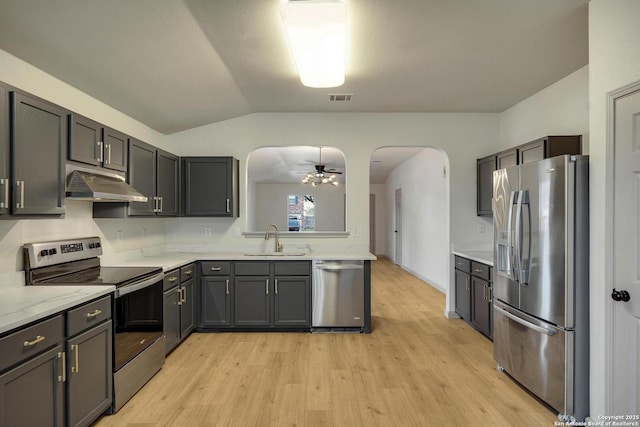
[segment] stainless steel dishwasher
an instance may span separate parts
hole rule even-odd
[[[332,331],[363,329],[365,317],[364,308],[365,304],[364,297],[364,261],[342,261],[314,260],[313,265],[312,290],[312,327],[314,331]]]

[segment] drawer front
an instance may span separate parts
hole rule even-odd
[[[190,264],[186,266],[185,266],[180,269],[180,280],[181,282],[185,282],[193,278],[195,275],[196,270],[195,269],[195,264]]]
[[[54,346],[64,340],[64,320],[63,315],[58,315],[50,319],[45,320],[23,329],[0,339],[0,371],[38,354],[45,350]]]
[[[455,268],[463,271],[469,273],[471,272],[471,261],[465,258],[457,256],[455,256]]]
[[[310,261],[282,261],[274,263],[274,275],[291,276],[306,276],[310,275]]]
[[[229,276],[231,273],[231,262],[227,261],[217,262],[219,261],[204,261],[200,263],[201,267],[201,273],[203,276],[214,275],[220,275]]]
[[[269,275],[269,261],[259,261],[257,262],[235,262],[235,275],[238,276],[246,275],[259,276],[265,276]]]
[[[71,337],[81,332],[99,324],[111,318],[111,297],[107,296],[96,301],[91,302],[70,310],[66,313],[67,319],[67,337]]]
[[[471,274],[477,277],[483,278],[487,281],[491,281],[491,277],[490,270],[491,272],[491,267],[485,264],[480,263],[473,261],[471,263]]]
[[[165,274],[163,284],[163,291],[169,290],[180,283],[180,271],[181,270],[177,269],[176,270],[172,270],[166,273]]]

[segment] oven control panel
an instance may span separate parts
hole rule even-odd
[[[89,238],[82,238],[44,242],[30,243],[24,245],[25,263],[31,268],[35,268],[67,262],[96,257],[102,255],[102,246],[99,237],[91,237]]]

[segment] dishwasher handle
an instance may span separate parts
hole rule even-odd
[[[357,264],[316,264],[313,268],[320,270],[332,271],[349,270],[361,270],[364,268],[363,265]]]

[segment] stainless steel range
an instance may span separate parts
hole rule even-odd
[[[99,257],[103,252],[99,237],[91,237],[46,242],[32,243],[23,245],[26,285],[112,285],[116,287],[113,300],[114,326],[113,359],[114,391],[112,412],[116,412],[164,365],[165,349],[163,330],[163,270],[158,267],[101,267]]]

